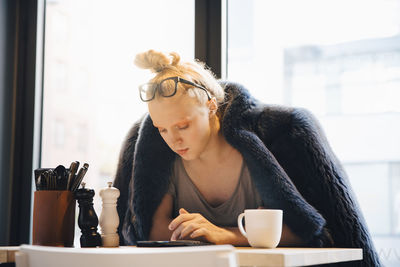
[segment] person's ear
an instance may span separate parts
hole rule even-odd
[[[208,100],[207,104],[209,111],[210,115],[215,114],[217,110],[218,107],[217,102],[215,97],[213,97],[209,100]]]

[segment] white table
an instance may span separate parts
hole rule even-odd
[[[109,248],[68,248],[22,245],[15,256],[16,264],[17,267],[45,267],[49,266],[66,267],[144,267],[158,267],[162,266],[171,267],[237,267],[238,265],[234,247],[230,245],[212,246],[184,247],[158,248],[143,248],[131,247]]]
[[[362,249],[348,248],[286,248],[264,249],[249,248],[236,248],[235,252],[236,252],[240,266],[303,266],[350,261],[362,260]]]
[[[18,249],[26,255],[26,266],[33,267],[32,260],[36,261],[41,267],[40,261],[48,263],[57,262],[57,266],[73,266],[110,266],[116,267],[125,266],[188,266],[187,263],[191,262],[190,266],[262,266],[302,266],[331,263],[362,260],[362,249],[348,248],[289,248],[261,249],[246,247],[233,247],[228,245],[216,246],[161,248],[141,248],[131,247],[109,248],[60,248],[24,245],[20,247],[11,247],[2,250],[3,253],[8,253],[11,258],[10,251],[13,253]]]

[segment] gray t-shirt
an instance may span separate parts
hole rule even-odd
[[[180,207],[191,213],[200,213],[213,224],[223,227],[237,227],[237,218],[240,213],[244,212],[245,209],[255,209],[261,206],[263,206],[262,201],[254,185],[247,166],[243,160],[243,163],[239,179],[235,191],[229,199],[223,203],[215,207],[211,206],[205,199],[186,172],[181,158],[177,158],[174,163],[168,193],[173,196],[173,217],[178,216]]]

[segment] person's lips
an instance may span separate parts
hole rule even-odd
[[[188,148],[184,149],[178,149],[177,152],[179,155],[184,155],[188,150]]]

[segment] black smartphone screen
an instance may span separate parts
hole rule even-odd
[[[187,240],[178,240],[174,241],[137,241],[137,247],[171,247],[190,246],[198,246],[209,245],[213,245],[212,243],[202,242],[203,241]]]

